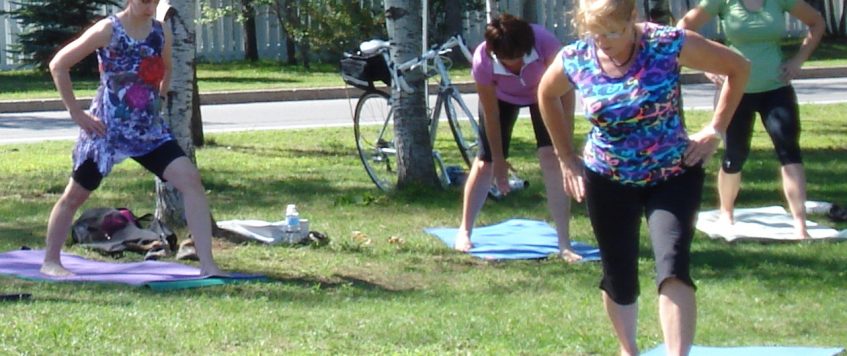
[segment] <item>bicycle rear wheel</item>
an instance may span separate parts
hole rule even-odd
[[[454,90],[444,97],[444,107],[454,139],[465,162],[469,168],[479,151],[479,127],[477,122],[458,92]]]
[[[398,177],[394,130],[393,111],[389,104],[389,95],[380,91],[366,91],[358,100],[354,117],[354,131],[358,155],[369,176],[378,188],[384,191],[390,191],[396,186]]]

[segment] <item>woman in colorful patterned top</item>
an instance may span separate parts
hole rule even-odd
[[[555,36],[540,25],[532,24],[508,14],[503,14],[486,25],[485,41],[476,48],[473,58],[472,72],[476,85],[481,109],[480,136],[481,145],[479,155],[474,161],[465,186],[461,225],[455,240],[454,249],[466,252],[471,248],[471,233],[476,216],[482,207],[493,181],[503,194],[509,193],[507,161],[512,131],[521,107],[529,107],[536,140],[537,151],[546,190],[548,209],[555,222],[560,252],[560,256],[570,262],[582,259],[572,250],[569,235],[570,204],[561,184],[561,175],[548,133],[540,116],[537,104],[537,85],[546,68],[555,58],[562,45]]]
[[[208,204],[198,171],[171,135],[170,131],[159,112],[164,99],[159,94],[167,92],[170,79],[172,35],[168,27],[153,19],[159,0],[127,0],[125,8],[116,14],[98,22],[58,52],[49,65],[57,89],[72,118],[81,128],[76,146],[73,152],[73,172],[64,193],[54,206],[48,224],[46,254],[41,270],[44,274],[60,276],[73,274],[61,265],[60,253],[76,212],[116,164],[127,158],[132,158],[164,181],[169,182],[183,194],[188,225],[194,238],[202,272],[207,275],[222,275],[212,256],[210,214]],[[68,69],[96,50],[101,76],[99,87],[88,113],[78,107]]]
[[[800,128],[797,98],[790,81],[798,75],[804,61],[809,58],[823,35],[825,23],[820,13],[802,0],[701,0],[699,5],[688,12],[678,25],[682,28],[696,30],[715,16],[719,16],[727,39],[733,48],[746,57],[752,64],[752,73],[741,102],[727,130],[726,148],[722,161],[722,168],[718,175],[718,191],[720,199],[720,221],[728,226],[733,224],[734,205],[740,189],[742,168],[749,154],[755,114],[759,113],[763,124],[771,139],[780,162],[784,193],[793,217],[795,237],[801,239],[808,237],[804,204],[806,199],[806,181],[799,144]],[[799,19],[808,26],[808,32],[800,48],[790,60],[783,62],[780,44],[785,32],[786,12]],[[720,76],[708,75],[719,86],[723,80]]]
[[[642,214],[646,217],[655,259],[660,319],[669,355],[687,354],[693,340],[696,317],[694,284],[689,271],[690,247],[694,232],[694,220],[700,203],[704,177],[703,163],[714,153],[740,99],[749,74],[749,63],[741,56],[721,45],[707,40],[693,32],[649,23],[637,23],[634,0],[580,0],[573,19],[581,39],[565,47],[541,80],[538,91],[540,108],[560,160],[566,192],[579,202],[586,198],[589,216],[601,254],[603,271],[600,287],[604,304],[620,344],[620,354],[637,355],[636,334],[639,233]],[[712,119],[703,129],[689,136],[680,117],[677,103],[680,97],[678,69],[682,65],[728,76]],[[573,106],[562,106],[561,95],[574,96],[576,91],[581,95],[591,128],[581,158],[573,149]]]

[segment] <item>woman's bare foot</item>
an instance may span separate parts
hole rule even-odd
[[[68,270],[63,267],[60,262],[46,261],[41,266],[40,272],[45,275],[53,277],[64,277],[73,276],[74,274]]]
[[[564,249],[559,252],[559,257],[563,259],[567,262],[569,263],[573,263],[582,260],[583,257],[573,251],[574,250],[568,249]]]
[[[454,244],[453,248],[456,250],[467,253],[472,248],[472,244],[470,240],[470,233],[467,231],[459,231],[455,237]]]
[[[796,239],[811,239],[811,237],[808,232],[805,222],[805,219],[801,220],[795,220],[794,225],[794,235]]]
[[[735,225],[734,224],[734,218],[732,214],[730,213],[721,212],[718,217],[717,222],[722,225],[729,226]]]
[[[214,277],[230,277],[230,274],[219,269],[219,268],[216,264],[212,263],[212,264],[208,266],[203,266],[201,263],[201,274],[205,276]]]

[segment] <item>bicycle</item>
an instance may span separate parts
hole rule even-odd
[[[425,52],[418,57],[401,64],[394,63],[389,55],[390,41],[372,40],[360,44],[360,55],[347,54],[342,61],[342,77],[346,83],[365,91],[358,98],[353,117],[354,129],[358,155],[371,179],[379,189],[390,192],[397,184],[396,153],[394,131],[393,106],[397,99],[388,92],[375,87],[374,82],[383,81],[393,89],[407,93],[413,92],[404,79],[404,74],[432,62],[433,71],[425,73],[427,79],[439,75],[439,83],[434,106],[428,109],[429,130],[430,140],[434,147],[442,110],[450,126],[454,140],[466,165],[470,167],[479,149],[478,123],[450,78],[448,70],[453,61],[444,56],[457,46],[470,62],[472,56],[461,36],[457,35],[450,38],[444,43]],[[433,157],[439,179],[446,186],[452,183],[453,179],[438,151],[433,149]]]

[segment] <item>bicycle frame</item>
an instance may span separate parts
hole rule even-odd
[[[394,94],[415,92],[405,81],[404,74],[422,66],[429,61],[433,61],[434,73],[424,73],[428,78],[439,74],[439,82],[436,103],[426,115],[429,122],[428,130],[431,146],[435,146],[442,108],[446,112],[448,121],[463,159],[470,165],[474,154],[469,153],[477,148],[478,134],[478,127],[473,115],[467,107],[458,91],[451,81],[443,55],[458,46],[469,60],[471,55],[460,36],[454,36],[440,46],[434,47],[417,58],[398,64],[392,61],[389,53],[390,43],[379,40],[366,41],[359,47],[364,54],[380,53],[385,60],[392,78],[392,92],[388,93],[379,89],[369,89],[359,99],[354,117],[354,126],[360,158],[369,174],[377,186],[384,190],[391,185],[390,178],[379,177],[387,170],[389,175],[392,171],[391,158],[397,156],[393,140],[393,132],[386,132],[393,129],[393,107],[398,99]],[[439,151],[433,149],[433,155],[437,168],[441,168],[439,177],[446,186],[451,183]],[[361,123],[366,120],[380,125],[377,135],[368,134],[365,139]],[[454,102],[468,119],[471,128],[465,129],[461,128]],[[368,106],[383,107],[388,103],[384,113],[379,115],[362,115]],[[472,140],[467,139],[463,131],[471,134]],[[378,124],[373,119],[381,120]]]

